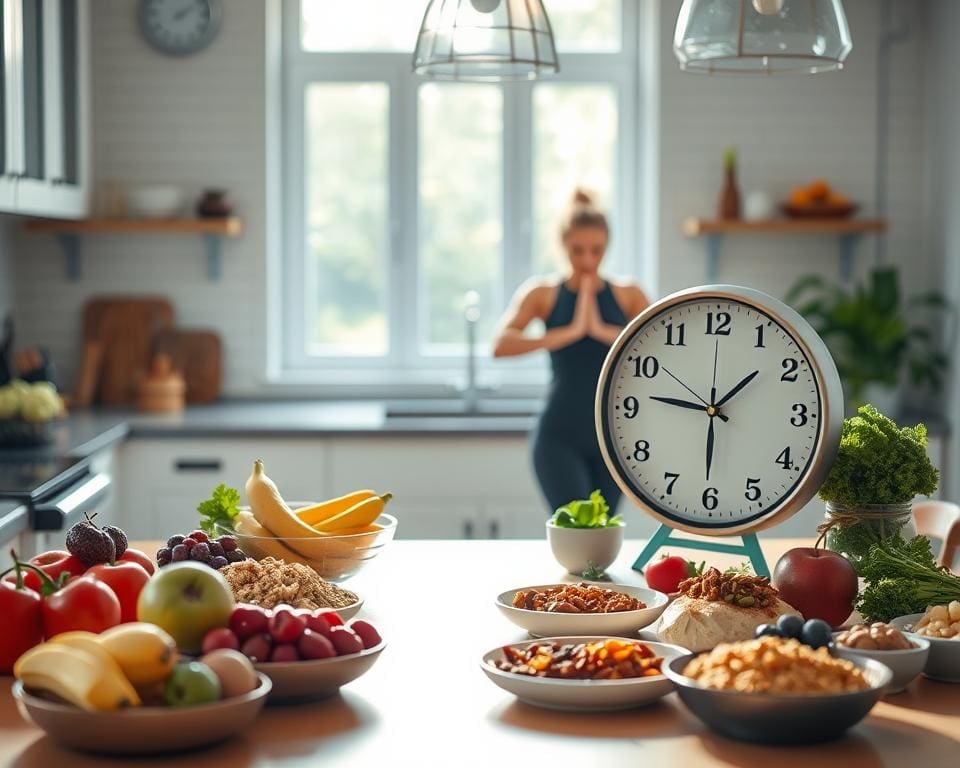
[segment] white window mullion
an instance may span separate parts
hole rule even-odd
[[[529,83],[512,83],[504,87],[503,177],[504,235],[503,259],[504,299],[508,300],[516,290],[531,274],[532,260],[532,160],[531,87]]]

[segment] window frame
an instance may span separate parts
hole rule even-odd
[[[411,392],[448,391],[452,382],[464,376],[465,355],[431,355],[421,351],[420,326],[426,304],[420,301],[421,276],[419,242],[419,86],[429,81],[413,74],[410,52],[315,52],[300,48],[300,0],[282,0],[281,123],[282,255],[278,296],[283,304],[279,327],[281,344],[276,378],[284,383],[341,386],[390,386],[394,393],[405,387]],[[312,83],[345,83],[378,82],[388,85],[387,187],[386,280],[387,353],[382,356],[310,356],[304,351],[305,299],[302,288],[306,248],[304,155],[305,151],[305,88]],[[560,52],[560,73],[538,81],[500,84],[503,93],[501,294],[506,302],[533,272],[534,203],[533,198],[533,90],[540,84],[603,84],[615,88],[618,110],[616,202],[608,211],[614,236],[606,272],[613,275],[641,275],[641,218],[639,214],[641,141],[638,3],[622,0],[621,51],[614,53]],[[496,387],[500,396],[539,393],[549,377],[544,355],[531,355],[511,361],[492,360],[482,344],[476,351],[479,383]],[[393,296],[414,297],[414,302],[389,300]]]

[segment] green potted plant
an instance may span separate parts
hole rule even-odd
[[[926,454],[926,427],[922,424],[912,427],[901,427],[868,404],[859,408],[857,415],[844,421],[838,452],[830,472],[820,491],[820,496],[826,503],[826,517],[818,531],[826,536],[826,547],[845,556],[859,572],[873,545],[912,536],[912,503],[915,495],[931,495],[938,487],[939,473]]]
[[[812,325],[830,349],[842,379],[850,413],[866,402],[874,402],[882,411],[895,412],[897,388],[905,371],[914,385],[928,386],[935,392],[940,390],[950,361],[928,324],[911,322],[907,311],[925,308],[941,312],[951,307],[941,295],[934,293],[920,294],[902,303],[897,270],[891,266],[873,270],[866,281],[849,289],[835,285],[817,275],[806,276],[797,281],[787,294],[786,301],[797,309]]]
[[[618,516],[611,516],[609,506],[598,489],[591,493],[589,499],[572,501],[557,509],[546,525],[548,542],[557,561],[571,573],[582,575],[588,573],[595,578],[614,562],[621,548],[624,536],[624,524]]]

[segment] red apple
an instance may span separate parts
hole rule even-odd
[[[800,612],[806,620],[817,618],[827,622],[833,628],[839,627],[851,614],[859,587],[857,575],[852,565],[843,556],[828,550],[808,547],[790,549],[778,561],[774,570],[772,584],[779,592],[782,599]]]

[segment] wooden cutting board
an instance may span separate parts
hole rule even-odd
[[[161,331],[173,327],[174,313],[172,305],[162,297],[104,296],[91,299],[85,304],[83,320],[83,345],[93,342],[100,344],[101,354],[97,399],[105,405],[129,405],[136,402],[137,380],[149,368],[155,336]]]
[[[211,331],[175,328],[163,331],[157,335],[155,342],[155,353],[163,353],[169,355],[174,369],[182,372],[186,386],[186,403],[205,403],[214,401],[220,396],[222,387],[222,343],[219,335]]]

